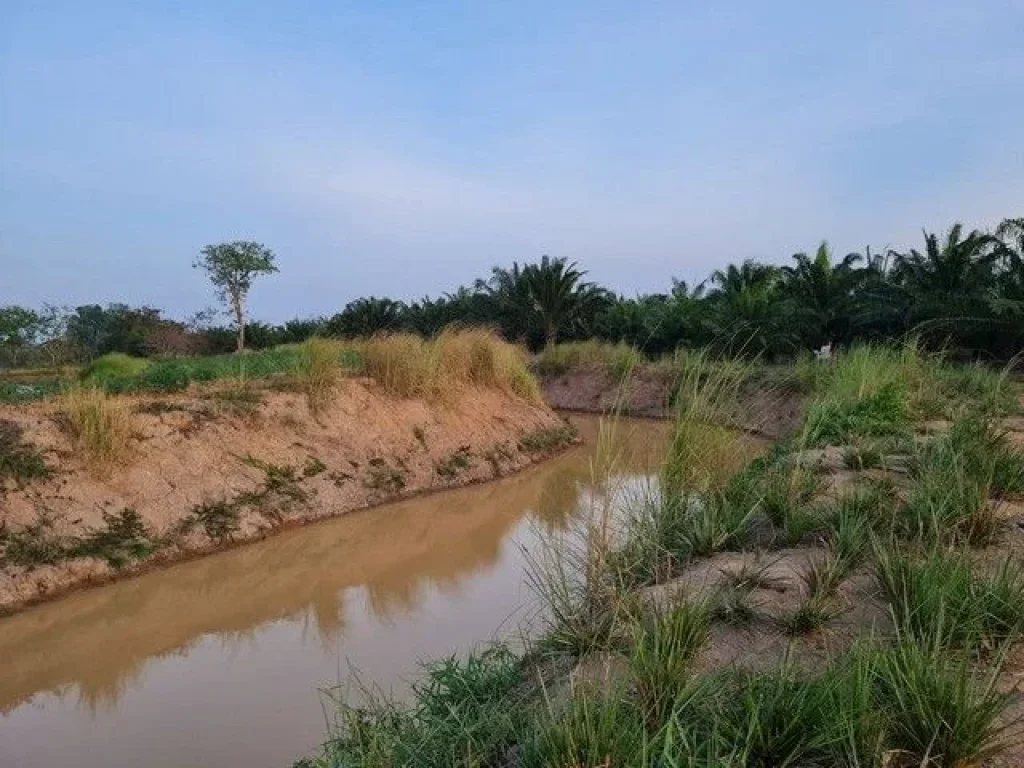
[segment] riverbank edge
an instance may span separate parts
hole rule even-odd
[[[439,476],[431,474],[419,482],[413,481],[399,489],[372,491],[362,488],[359,500],[350,504],[323,504],[331,512],[324,514],[296,514],[259,527],[247,526],[222,539],[215,540],[193,532],[174,543],[115,567],[94,557],[78,557],[39,566],[20,573],[1,572],[6,583],[1,585],[0,620],[40,604],[56,601],[76,592],[131,578],[264,540],[279,532],[427,495],[485,483],[516,474],[578,446],[583,442],[567,419],[542,403],[530,404],[515,398],[515,405],[533,411],[535,425],[509,423],[505,417],[514,399],[502,393],[492,392],[495,402],[477,417],[501,422],[501,429],[508,432],[509,451],[491,466]],[[551,438],[540,445],[524,446],[521,440],[528,440],[533,433],[550,433]],[[481,441],[479,445],[467,443],[463,446],[482,456],[491,443]],[[307,509],[316,506],[315,491],[304,504]],[[423,459],[436,467],[438,457],[427,453]],[[299,482],[313,481],[316,477],[299,475]]]
[[[665,421],[672,419],[672,400],[676,380],[671,374],[656,366],[637,366],[624,378],[616,376],[605,367],[585,367],[539,377],[543,396],[547,404],[558,412],[608,416],[615,415],[638,419]],[[803,421],[809,396],[797,389],[760,382],[755,379],[743,384],[741,408],[727,426],[758,437],[774,440],[789,436],[798,430]]]

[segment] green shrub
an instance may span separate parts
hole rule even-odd
[[[99,357],[84,368],[81,374],[81,381],[89,383],[107,385],[134,379],[141,375],[150,365],[149,361],[120,353],[114,352]]]
[[[191,382],[191,378],[187,364],[183,361],[173,360],[165,360],[150,364],[137,378],[132,389],[162,392],[176,392],[186,390]]]

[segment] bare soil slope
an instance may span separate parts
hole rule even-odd
[[[434,489],[489,479],[522,468],[573,441],[572,433],[552,410],[497,390],[468,387],[446,406],[386,395],[370,380],[346,379],[320,418],[313,418],[301,393],[260,390],[257,407],[238,408],[211,391],[172,397],[132,399],[135,434],[128,459],[108,473],[96,474],[77,453],[55,402],[0,407],[0,420],[17,425],[24,443],[41,451],[52,473],[48,478],[19,483],[9,480],[0,490],[0,531],[8,543],[0,562],[0,613],[83,585],[100,582],[153,565],[261,537],[277,527],[298,524]],[[129,533],[116,525],[127,510],[137,513],[139,523]],[[83,541],[98,555],[81,557]]]

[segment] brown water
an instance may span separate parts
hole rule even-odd
[[[560,457],[503,480],[372,509],[281,534],[264,541],[71,596],[0,620],[0,767],[5,768],[137,768],[141,766],[285,767],[320,744],[326,731],[320,689],[344,683],[357,668],[361,681],[402,695],[421,661],[468,649],[499,637],[515,637],[531,610],[532,596],[526,587],[524,551],[563,526],[586,505],[651,477],[663,450],[665,426],[651,422],[621,421],[601,451],[616,456],[609,471],[601,472],[593,460],[598,440],[598,420],[575,417],[587,444]]]

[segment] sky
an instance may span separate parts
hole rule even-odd
[[[281,272],[256,284],[250,301],[253,316],[268,321],[332,313],[363,294],[412,299],[454,289],[500,266],[550,255],[576,261],[597,281],[627,295],[668,290],[672,276],[697,281],[726,262],[754,258],[781,263],[827,238],[837,252],[919,245],[922,228],[941,231],[957,220],[985,228],[1024,210],[1024,0],[959,2],[675,2],[375,0],[112,2],[0,0],[0,303],[80,305],[116,301],[160,307],[178,318],[215,303],[209,286],[191,264],[203,244],[255,238],[276,251]]]

